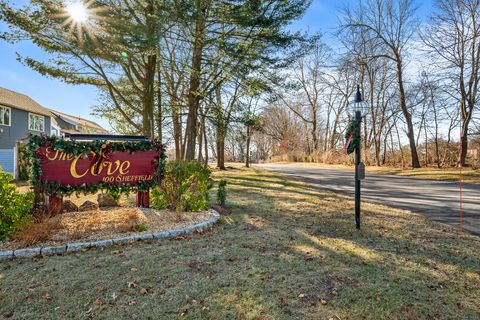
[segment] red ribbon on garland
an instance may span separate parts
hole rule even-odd
[[[348,125],[346,133],[345,138],[347,141],[344,147],[344,154],[350,154],[354,152],[356,148],[359,148],[361,143],[360,131],[361,127],[361,118],[359,119],[353,119]]]
[[[353,135],[353,131],[351,129],[349,137],[344,147],[343,152],[346,155],[348,151],[348,149],[352,140]]]

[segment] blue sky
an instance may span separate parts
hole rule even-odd
[[[34,45],[28,42],[24,42],[13,45],[0,41],[0,86],[5,88],[23,93],[31,97],[44,106],[74,115],[91,119],[96,121],[100,124],[109,127],[104,119],[95,118],[90,115],[91,109],[97,102],[97,90],[91,86],[68,85],[56,79],[44,77],[19,63],[16,59],[16,52],[36,58],[48,60],[48,56]],[[329,42],[333,41],[332,33],[337,23],[337,16],[340,8],[357,0],[314,0],[302,20],[293,23],[291,27],[295,30],[307,30],[312,33],[320,31],[325,34],[325,40]],[[419,7],[419,16],[424,18],[431,9],[433,0],[417,0]],[[14,2],[19,5],[29,2],[24,0],[18,0]],[[0,31],[5,31],[5,25],[0,23]]]

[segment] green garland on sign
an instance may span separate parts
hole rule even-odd
[[[28,153],[32,160],[32,176],[31,181],[36,191],[48,194],[55,194],[59,196],[75,194],[88,194],[95,193],[99,191],[110,191],[118,193],[126,193],[132,191],[137,191],[141,192],[160,184],[164,176],[164,170],[166,162],[166,156],[164,147],[160,142],[156,141],[124,142],[110,142],[102,140],[85,142],[74,141],[52,136],[36,135],[30,134],[27,145]],[[86,158],[89,153],[102,154],[119,151],[132,153],[144,151],[158,151],[159,155],[155,163],[156,167],[153,181],[140,181],[136,184],[109,184],[101,182],[96,184],[85,184],[78,186],[73,186],[69,185],[63,186],[57,182],[51,181],[45,181],[41,179],[43,173],[40,166],[40,159],[36,155],[40,147],[51,147],[56,150],[77,156],[81,155]]]
[[[361,118],[359,119],[353,119],[349,124],[346,131],[345,138],[347,142],[350,138],[351,135],[352,137],[350,142],[348,145],[347,150],[347,154],[351,154],[356,150],[354,149],[360,148],[361,144],[361,137],[359,128],[362,119]]]

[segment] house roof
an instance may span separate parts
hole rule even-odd
[[[100,132],[109,132],[104,128],[100,126],[100,125],[93,121],[89,120],[83,118],[70,115],[54,110],[50,110],[53,115],[68,122],[73,122],[83,127],[88,127]],[[77,131],[73,130],[70,130],[71,132],[69,133],[73,133]],[[62,127],[62,131],[68,131],[63,128]]]
[[[50,111],[46,108],[42,106],[31,98],[23,94],[0,87],[0,105],[8,106],[9,107],[18,109],[50,117],[51,115]]]

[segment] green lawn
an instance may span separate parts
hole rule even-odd
[[[0,262],[0,315],[14,319],[174,319],[181,318],[188,319],[480,319],[480,238],[464,234],[460,239],[455,230],[429,221],[421,216],[379,205],[364,205],[363,231],[354,230],[352,201],[342,196],[311,188],[299,182],[289,181],[266,171],[233,169],[216,175],[225,177],[229,183],[229,202],[234,214],[222,218],[218,226],[206,233],[174,239],[139,243],[61,256]]]

